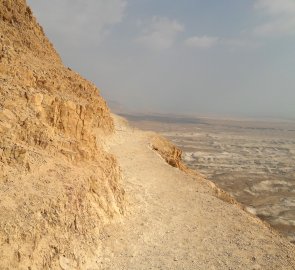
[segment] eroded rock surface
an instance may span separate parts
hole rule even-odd
[[[44,34],[42,28],[38,25],[29,8],[24,0],[2,0],[0,4],[0,178],[0,269],[60,269],[75,269],[64,265],[75,265],[80,268],[91,261],[91,256],[95,261],[96,244],[98,240],[100,227],[123,212],[123,190],[119,187],[120,174],[116,159],[102,148],[103,138],[113,132],[113,121],[105,102],[100,96],[97,88],[70,69],[64,66],[59,56]]]

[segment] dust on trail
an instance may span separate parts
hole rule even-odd
[[[261,221],[245,212],[236,206],[222,201],[214,196],[210,187],[177,169],[170,166],[156,153],[149,146],[151,134],[127,127],[121,120],[116,118],[116,134],[108,143],[107,147],[117,158],[121,167],[123,176],[123,183],[129,203],[128,212],[119,224],[113,224],[105,228],[101,235],[101,256],[97,261],[103,269],[285,269],[295,269],[295,249],[293,245],[266,226]]]

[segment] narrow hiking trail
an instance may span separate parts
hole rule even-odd
[[[117,223],[107,226],[102,233],[101,257],[97,260],[102,269],[262,269],[295,269],[295,250],[294,246],[271,230],[256,218],[248,214],[236,206],[222,201],[214,196],[211,189],[206,185],[166,163],[159,155],[150,148],[149,143],[151,137],[150,133],[132,129],[117,118],[116,123],[117,134],[107,142],[107,147],[117,158],[121,167],[123,178],[122,184],[126,192],[128,203],[126,215]]]

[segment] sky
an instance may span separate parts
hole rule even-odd
[[[27,0],[35,15],[62,58],[65,64],[95,83],[108,101],[114,101],[133,111],[181,114],[223,115],[255,117],[295,118],[295,0],[109,0]]]

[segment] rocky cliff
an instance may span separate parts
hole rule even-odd
[[[0,0],[0,178],[0,269],[52,269],[67,268],[70,260],[80,263],[87,261],[91,253],[95,254],[95,246],[99,236],[98,231],[102,224],[106,223],[123,212],[123,191],[119,186],[120,174],[115,158],[104,151],[102,144],[104,137],[113,132],[113,121],[105,102],[101,97],[97,88],[70,69],[64,66],[59,56],[34,18],[30,9],[24,0]]]

